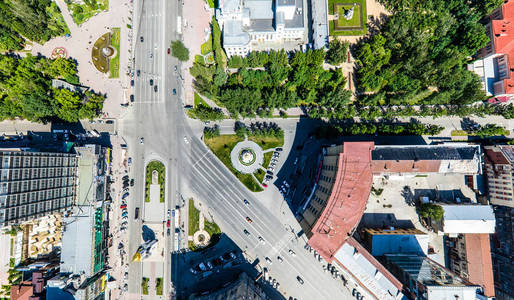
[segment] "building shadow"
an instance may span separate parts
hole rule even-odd
[[[397,219],[393,213],[364,213],[359,225],[358,224],[358,228],[390,228],[390,227],[406,229],[413,228],[415,227],[410,219]]]
[[[270,299],[286,299],[263,277],[263,270],[259,265],[259,259],[254,259],[246,255],[244,251],[237,246],[226,234],[222,233],[219,238],[219,241],[214,245],[203,250],[193,251],[186,249],[180,250],[172,253],[171,274],[171,280],[176,293],[176,299],[180,299],[185,300],[194,295],[196,296],[214,294],[231,287],[241,273],[246,273],[249,281],[255,283],[254,287],[258,290],[263,290]],[[228,253],[233,253],[237,258],[228,258]],[[242,298],[250,299],[248,295],[253,295],[253,292],[250,293]],[[201,270],[199,264],[203,264],[202,268],[206,268],[206,270]],[[212,268],[207,266],[208,262],[212,264]],[[219,256],[227,258],[221,260]]]

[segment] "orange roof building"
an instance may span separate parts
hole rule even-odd
[[[482,49],[477,52],[479,59],[468,67],[477,73],[483,82],[484,88],[488,95],[493,95],[497,98],[491,98],[489,103],[507,102],[514,93],[514,0],[505,0],[502,5],[492,12],[489,23],[485,25],[486,33],[491,41]]]

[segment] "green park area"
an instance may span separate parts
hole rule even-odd
[[[142,290],[143,295],[148,295],[148,286],[149,278],[145,277],[143,277],[142,280],[141,284]]]
[[[333,20],[329,23],[330,29],[330,35],[365,35],[367,26],[366,25],[367,14],[366,13],[366,0],[358,0],[347,2],[344,0],[328,0],[329,11],[329,15],[332,15]],[[349,13],[350,15],[353,8],[353,12],[352,17],[348,19],[344,16]]]
[[[91,51],[92,59],[93,64],[97,70],[103,73],[108,73],[110,66],[109,62],[109,58],[102,53],[102,49],[103,49],[111,45],[111,33],[105,33],[99,38],[95,42]]]
[[[194,204],[193,198],[189,199],[188,207],[189,215],[188,233],[191,237],[196,232],[200,230],[200,226],[199,222],[200,218],[200,211],[196,208]],[[209,234],[210,238],[210,243],[207,247],[215,244],[219,239],[221,231],[218,225],[214,222],[208,221],[205,217],[204,222],[204,230]],[[188,245],[190,249],[194,251],[200,249],[194,245],[193,241],[188,241]]]
[[[80,1],[80,2],[72,0],[65,0],[69,10],[71,11],[73,19],[77,25],[80,25],[95,15],[103,11],[107,11],[109,8],[109,0],[94,0]]]
[[[161,277],[157,277],[159,278],[156,278],[156,295],[162,295],[163,293],[163,279]]]
[[[158,172],[158,182],[160,186],[160,202],[164,204],[165,192],[165,166],[161,162],[157,161],[152,161],[146,166],[145,185],[145,202],[150,202],[150,186],[152,183],[152,174],[154,170]]]
[[[120,29],[121,28],[117,27],[116,28],[112,28],[110,43],[113,49],[115,49],[115,56],[110,58],[109,61],[110,68],[109,69],[109,77],[112,78],[119,78],[120,50]]]
[[[229,169],[250,191],[255,192],[259,192],[263,190],[259,183],[257,183],[251,174],[244,174],[236,170],[232,165],[230,154],[235,145],[245,139],[236,135],[218,135],[220,136],[208,137],[204,138],[205,143],[211,150],[225,165]]]

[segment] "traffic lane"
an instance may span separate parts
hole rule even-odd
[[[226,228],[240,228],[245,226],[244,221],[234,222],[225,222],[225,220],[231,220],[232,216],[228,211],[234,209],[229,206],[221,206],[215,210],[222,217],[217,219],[222,220],[220,226],[226,232],[240,245],[242,245],[252,241],[256,244],[260,244],[259,243],[256,237],[246,236],[239,230],[231,230]],[[286,255],[290,248],[293,248],[286,242],[278,253],[284,258],[284,262],[281,264],[288,265],[287,272],[278,272],[273,275],[281,280],[287,281],[288,276],[290,276],[290,271],[295,270],[298,275],[308,271],[312,268],[306,268],[304,262],[303,264],[296,261],[290,261]],[[203,199],[212,199],[216,197],[216,193],[211,191],[213,189],[205,189],[204,185],[199,183],[198,177],[193,177],[197,179],[192,181],[196,183],[195,189],[201,194],[203,194]],[[264,263],[264,257],[269,255],[270,250],[265,247],[261,247],[265,250],[265,253],[255,253]],[[304,285],[316,290],[316,287],[310,283],[310,275],[305,278],[309,281]],[[268,229],[265,233],[261,233],[262,236],[269,236],[274,233],[274,229]],[[273,243],[272,239],[268,239],[269,243]],[[271,252],[277,253],[275,249]],[[220,189],[218,185],[215,189]],[[326,297],[330,296],[327,292]],[[213,177],[210,181],[214,180]],[[226,223],[231,225],[224,224]]]
[[[212,194],[210,200],[217,199],[216,203],[211,203],[215,205],[209,205],[211,209],[216,209],[217,205],[223,204],[233,211],[237,213],[238,217],[246,223],[246,227],[250,228],[260,236],[271,228],[276,229],[283,226],[277,218],[266,213],[266,211],[258,211],[242,203],[240,191],[245,188],[242,184],[238,182],[234,175],[229,172],[222,163],[218,161],[216,157],[209,151],[204,152],[203,154],[199,151],[191,151],[191,161],[195,162],[192,169],[197,171],[196,179],[200,177],[204,178],[206,183],[216,184],[213,188],[217,193],[217,195]],[[267,237],[268,241],[273,245],[281,242],[284,235],[276,235],[274,231],[273,234]],[[253,221],[250,223],[246,221],[246,217],[250,217]],[[197,146],[197,140],[193,139],[193,144]],[[236,182],[239,186],[235,186]],[[238,196],[236,199],[234,195]]]

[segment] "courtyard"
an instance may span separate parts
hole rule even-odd
[[[366,20],[367,22],[366,0],[357,0],[353,1],[341,0],[328,0],[329,16],[330,35],[347,35],[351,36],[356,35],[365,35],[367,31]]]

